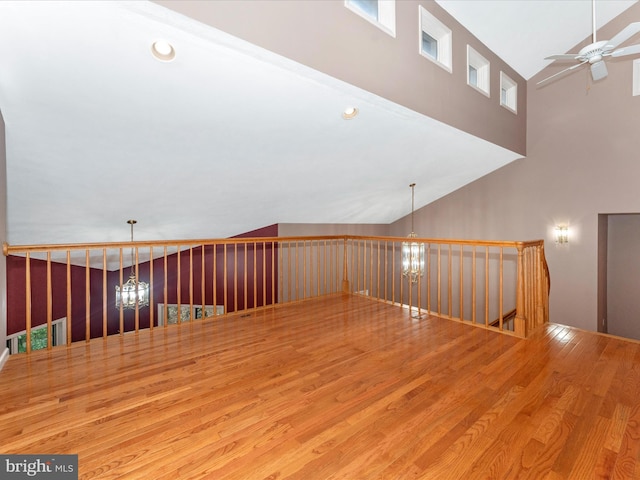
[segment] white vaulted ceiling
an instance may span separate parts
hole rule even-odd
[[[331,223],[390,223],[410,212],[409,182],[417,182],[416,207],[422,206],[519,157],[511,152],[191,20],[148,2],[0,2],[0,106],[6,127],[7,158],[8,242],[15,244],[121,241],[129,238],[128,218],[137,218],[136,240],[227,237],[278,222]],[[590,19],[583,20],[584,1],[438,1],[441,5],[527,79],[544,66],[542,58],[550,52],[564,52],[590,34]],[[168,34],[174,39],[180,54],[169,67],[149,55],[149,40]],[[344,121],[339,114],[345,106],[355,104],[361,109],[356,121]],[[630,2],[609,2],[611,16],[629,6]],[[548,18],[553,3],[558,32]],[[424,144],[431,145],[427,160],[424,154]]]

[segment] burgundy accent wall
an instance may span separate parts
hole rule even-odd
[[[7,258],[7,331],[9,335],[24,330],[26,325],[26,298],[25,294],[26,278],[26,258],[10,255]],[[32,327],[46,323],[47,317],[46,287],[47,283],[46,261],[31,258],[30,262],[31,278],[31,295]],[[84,291],[86,272],[85,267],[71,266],[72,299],[72,334],[74,341],[85,337],[86,304]],[[66,276],[66,264],[52,262],[51,267],[52,301],[52,320],[66,316],[67,281]],[[102,315],[102,271],[97,269],[90,269],[90,279],[91,333],[92,337],[101,335]],[[100,314],[99,323],[94,319]]]
[[[226,260],[227,276],[226,312],[232,312],[272,304],[272,298],[277,300],[277,262],[272,272],[272,259],[278,243],[257,243],[248,245],[219,245],[215,247],[216,288],[214,293],[213,286],[214,264],[214,246],[193,247],[191,257],[188,250],[167,255],[167,303],[172,304],[178,303],[178,258],[180,263],[180,302],[183,306],[191,301],[189,288],[190,268],[193,264],[193,304],[202,305],[202,257],[204,253],[204,281],[205,287],[204,304],[225,304],[224,293],[224,265]],[[8,335],[24,330],[26,325],[26,258],[9,255],[7,259]],[[85,284],[86,271],[85,266],[71,266],[72,300],[72,341],[85,340],[86,318]],[[46,261],[30,258],[32,328],[47,322]],[[103,312],[103,270],[91,268],[90,273],[90,338],[102,336]],[[66,264],[51,262],[52,290],[52,320],[67,316],[66,305],[67,289]],[[155,322],[157,326],[157,305],[164,302],[165,272],[163,257],[153,260],[153,279],[154,297],[151,306],[139,310],[139,328],[148,328],[150,323],[150,309],[153,308]],[[115,306],[115,285],[119,284],[120,271],[107,271],[107,334],[117,334],[120,329],[119,310]],[[277,225],[242,234],[242,237],[277,236]],[[135,311],[124,311],[123,321],[124,331],[135,330]],[[150,281],[150,262],[139,264],[139,277],[144,281]],[[123,283],[129,278],[130,268],[123,268]],[[247,271],[245,301],[245,262]],[[254,282],[254,257],[256,278]],[[233,264],[238,266],[237,272],[233,268]],[[272,287],[276,291],[272,297]],[[263,295],[266,286],[267,296]]]
[[[268,226],[253,230],[230,238],[249,238],[272,237],[277,237],[279,233],[279,225],[277,224]]]

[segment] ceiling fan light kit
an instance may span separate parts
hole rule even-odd
[[[605,61],[606,57],[618,57],[630,55],[640,54],[640,44],[617,48],[621,44],[640,32],[640,22],[634,22],[630,24],[618,33],[610,40],[597,41],[596,37],[595,8],[595,0],[593,0],[592,6],[593,28],[593,32],[592,43],[584,47],[576,54],[557,54],[545,57],[545,60],[564,61],[573,61],[578,63],[567,68],[538,82],[537,85],[544,84],[555,78],[588,64],[590,67],[592,77],[595,82],[607,78],[608,72]]]

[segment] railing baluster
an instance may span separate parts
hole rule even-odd
[[[206,318],[206,291],[205,260],[205,247],[204,243],[201,247],[201,285],[200,296],[201,294],[202,319]]]
[[[217,296],[217,271],[218,273],[217,264],[217,250],[218,245],[214,243],[212,247],[213,251],[212,267],[213,279],[212,294],[214,309],[214,315],[217,315],[217,301],[218,303]]]
[[[227,279],[228,273],[227,263],[228,261],[227,257],[228,253],[227,245],[226,241],[223,245],[223,301],[224,309],[225,313],[228,313],[228,277]]]
[[[26,337],[26,353],[31,353],[31,338],[32,314],[31,271],[30,253],[27,251],[25,261],[26,261],[25,268],[25,299],[26,329],[25,333]]]
[[[485,323],[485,327],[488,327],[489,323],[489,246],[486,246],[485,249]]]
[[[452,306],[452,279],[453,275],[452,266],[452,246],[450,243],[448,246],[448,271],[447,275],[448,283],[448,291],[447,295],[448,305],[448,317],[451,318],[453,317]]]
[[[396,242],[392,242],[392,249],[391,254],[392,262],[391,279],[392,277],[391,294],[391,298],[394,303],[396,301],[395,290],[396,278],[395,274],[396,270]],[[402,303],[402,291],[400,291],[400,303]],[[400,271],[400,277],[402,274]]]
[[[350,293],[351,289],[349,282],[349,271],[347,265],[348,260],[347,255],[347,241],[345,238],[343,248],[343,255],[344,257],[342,261],[342,293]],[[351,242],[351,258],[353,261],[353,242]]]
[[[253,302],[253,307],[255,310],[258,306],[258,301],[257,292],[258,288],[257,279],[257,244],[255,241],[253,244],[253,253],[254,251],[253,260],[253,277],[254,281],[253,288],[254,295]]]
[[[283,252],[284,245],[284,241],[280,241],[278,244],[277,260],[278,268],[278,303],[281,303],[283,301],[285,293],[284,290],[284,269],[283,265],[284,259],[284,250]]]
[[[383,283],[384,293],[384,300],[387,301],[389,300],[388,293],[388,241],[384,240],[384,265],[383,269],[384,273],[384,279]]]
[[[244,264],[243,275],[244,273],[243,286],[244,290],[243,295],[243,309],[246,310],[248,309],[248,276],[247,278],[248,270],[248,244],[244,243]]]
[[[181,248],[178,244],[176,256],[177,262],[176,288],[177,315],[177,323],[180,324],[182,323],[181,294]]]
[[[378,240],[377,243],[377,266],[376,287],[376,299],[380,301],[380,285],[381,263],[381,247],[380,240]]]
[[[72,342],[72,295],[71,272],[71,254],[70,250],[67,250],[66,257],[66,314],[67,318],[66,333],[66,342],[69,346]]]
[[[155,321],[154,316],[155,311],[154,296],[154,265],[153,246],[150,246],[149,249],[149,306],[150,310],[149,313],[149,326],[150,330],[153,330]]]
[[[263,269],[262,276],[262,287],[263,291],[262,298],[262,306],[266,308],[267,302],[267,247],[267,243],[263,241],[262,244],[262,271]],[[272,288],[273,290],[273,283]]]
[[[316,254],[316,297],[320,297],[320,277],[321,273],[320,258],[320,241],[319,241],[314,245],[316,245],[314,250]]]
[[[426,248],[427,260],[426,274],[427,276],[427,310],[430,314],[432,309],[431,306],[431,291],[432,287],[431,280],[431,243],[428,243]]]
[[[139,309],[139,302],[138,293],[136,288],[135,298],[134,321],[134,328],[136,333],[138,333],[140,325],[139,320],[140,322]],[[135,255],[135,277],[137,281],[140,278],[139,271],[139,254],[138,247],[134,247]]]
[[[417,277],[417,318],[421,318],[421,304],[422,282],[422,275],[418,274]],[[420,251],[420,246],[418,251]]]
[[[121,295],[121,299],[119,307],[119,334],[122,335],[124,334],[124,315],[122,291],[123,291],[123,250],[121,247],[119,250],[119,284]]]
[[[87,248],[85,251],[85,341],[88,342],[90,341],[91,313],[91,306],[90,283],[90,253]]]
[[[437,262],[437,312],[440,317],[442,312],[441,309],[441,245],[442,244],[438,243]]]
[[[193,283],[194,277],[193,279],[194,274],[193,263],[193,248],[189,246],[189,321],[193,322],[195,321],[194,308],[194,287]]]
[[[278,253],[280,250],[280,244],[272,241],[271,265],[272,266],[271,271],[271,275],[272,281],[271,286],[272,296],[271,294],[272,300],[271,304],[275,306],[277,298],[276,295],[276,277],[275,273],[276,257],[277,252],[276,251],[276,244],[277,246]]]
[[[464,245],[460,244],[460,270],[459,290],[460,304],[459,319],[464,321]]]
[[[306,298],[307,286],[307,259],[306,246],[306,242],[304,239],[302,242],[302,249],[303,263],[302,270],[303,268],[302,281],[302,285],[303,291],[302,298],[304,299]]]
[[[238,244],[234,242],[233,266],[233,290],[234,308],[234,312],[238,312],[238,250],[237,248]]]
[[[374,260],[374,249],[373,242],[371,241],[364,240],[365,246],[368,244],[369,245],[368,252],[368,256],[367,256],[369,264],[369,277],[367,282],[365,279],[365,286],[364,290],[366,291],[368,296],[373,296],[373,281],[374,263],[373,258]]]
[[[472,307],[472,324],[476,324],[477,318],[477,306],[476,301],[477,283],[476,278],[477,270],[476,251],[476,247],[474,244],[472,251],[472,301],[471,299]]]
[[[292,289],[291,285],[292,279],[292,263],[291,259],[292,253],[292,241],[288,241],[286,249],[287,249],[287,287],[285,301],[292,301]]]
[[[52,282],[51,273],[51,251],[47,252],[46,269],[46,303],[47,337],[47,350],[50,350],[52,347],[52,336],[53,332],[52,323]]]
[[[503,282],[504,266],[503,253],[504,255],[503,247],[500,247],[499,273],[499,290],[498,294],[499,298],[499,330],[502,331],[503,329]]]
[[[526,318],[524,310],[525,308],[524,264],[523,259],[523,244],[518,244],[517,248],[518,252],[517,263],[517,285],[516,289],[517,293],[516,302],[516,316],[514,322],[514,330],[517,335],[525,337],[527,333]]]
[[[330,281],[329,276],[329,256],[330,254],[328,248],[327,241],[325,238],[322,242],[322,253],[321,264],[320,269],[321,267],[320,279],[321,277],[320,294],[325,295],[329,293],[328,286]]]
[[[103,265],[102,286],[103,284],[102,295],[103,299],[102,304],[102,312],[103,316],[102,325],[103,338],[106,338],[108,335],[107,312],[107,252],[106,248],[103,248]]]
[[[163,253],[163,262],[164,270],[163,275],[164,275],[163,298],[163,306],[164,304],[163,313],[163,325],[165,329],[168,325],[168,261],[167,248],[168,247],[164,246]]]

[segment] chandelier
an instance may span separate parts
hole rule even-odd
[[[131,252],[131,269],[129,278],[127,282],[121,286],[115,285],[116,301],[116,308],[131,309],[138,307],[144,307],[149,305],[149,285],[148,283],[137,280],[134,268],[134,249],[132,245]],[[131,227],[131,241],[133,244],[133,226],[138,222],[135,220],[128,220],[127,222]]]
[[[404,277],[407,277],[410,283],[416,283],[419,277],[423,276],[424,270],[424,258],[425,248],[423,243],[419,243],[415,241],[407,241],[402,243],[402,273]],[[409,239],[415,239],[416,235],[414,231],[414,189],[416,184],[412,183],[410,186],[412,193],[411,222],[411,232],[408,236]]]

